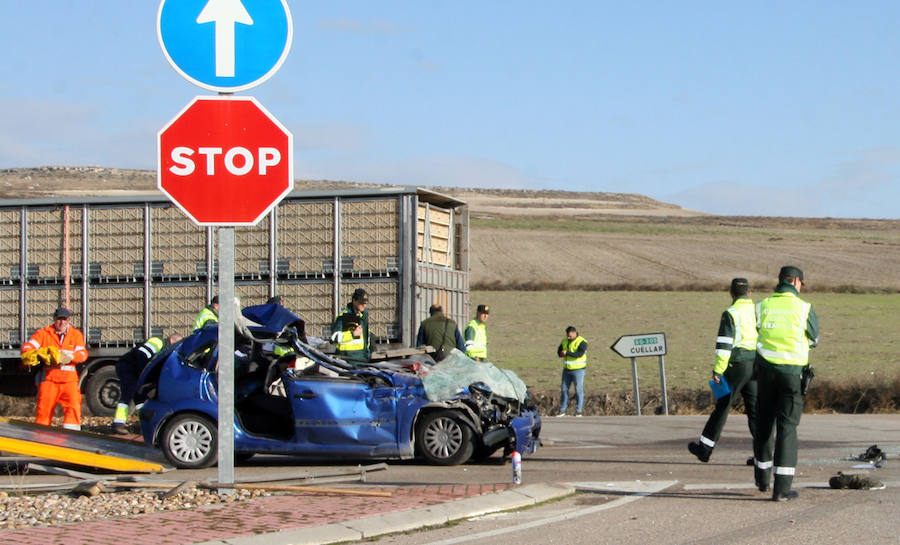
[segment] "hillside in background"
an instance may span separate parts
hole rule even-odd
[[[636,194],[454,188],[436,187],[469,203],[471,218],[471,285],[479,289],[698,290],[724,290],[732,276],[747,276],[754,285],[769,289],[780,266],[790,262],[806,270],[809,289],[825,291],[900,292],[900,221],[813,218],[727,217],[692,211]],[[120,195],[156,192],[156,173],[151,171],[81,167],[48,167],[0,170],[0,199],[78,196]],[[297,180],[297,190],[341,189],[382,186],[378,184]]]

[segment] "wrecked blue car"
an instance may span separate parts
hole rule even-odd
[[[456,351],[438,365],[425,353],[363,365],[351,364],[316,349],[306,339],[303,320],[278,304],[245,307],[236,322],[234,456],[240,462],[260,452],[317,458],[376,459],[403,459],[420,456],[432,464],[453,465],[489,456],[502,449],[504,456],[516,451],[525,456],[537,450],[541,423],[534,403],[523,384],[514,373],[473,361]],[[218,325],[207,326],[160,353],[144,369],[138,385],[139,418],[145,443],[158,446],[172,464],[180,468],[204,468],[217,462],[217,425],[218,405],[216,376]]]

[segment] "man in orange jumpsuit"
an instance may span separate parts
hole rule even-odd
[[[75,365],[85,361],[88,357],[83,333],[69,324],[70,311],[64,307],[56,308],[53,317],[53,324],[37,331],[21,349],[23,356],[33,350],[50,347],[59,349],[58,361],[51,361],[41,368],[42,380],[39,384],[37,402],[36,423],[50,426],[52,414],[58,402],[62,407],[64,415],[63,427],[67,429],[81,430],[81,412],[82,396],[78,386],[78,375]]]

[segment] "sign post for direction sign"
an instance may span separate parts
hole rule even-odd
[[[234,225],[255,225],[293,189],[293,145],[291,133],[252,97],[219,96],[215,97],[197,97],[158,133],[158,187],[199,226],[219,226],[219,288],[220,306],[218,396],[219,413],[218,432],[218,482],[228,485],[234,481],[233,439],[234,403],[234,321],[241,313],[234,303]]]
[[[664,414],[668,415],[668,406],[664,360],[666,352],[666,341],[664,333],[650,333],[646,334],[627,335],[621,336],[610,348],[622,357],[631,359],[634,393],[637,415],[641,415],[641,410],[636,361],[636,357],[659,356],[660,377]]]
[[[234,296],[234,225],[254,225],[293,188],[292,135],[252,97],[228,97],[198,97],[159,132],[158,187],[198,225],[219,226],[219,296],[223,303],[219,317],[218,406],[218,479],[221,484],[234,483],[234,382],[233,357],[235,309]],[[165,57],[179,74],[200,87],[226,94],[251,88],[267,80],[284,62],[292,42],[292,20],[286,0],[161,0],[157,18],[157,36]],[[231,493],[229,488],[221,488],[219,493]]]

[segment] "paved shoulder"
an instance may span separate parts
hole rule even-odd
[[[454,499],[443,503],[382,514],[353,518],[344,521],[322,525],[205,542],[195,545],[277,545],[324,544],[365,539],[380,535],[445,524],[451,521],[502,511],[526,507],[575,493],[575,488],[560,484],[537,483],[507,489],[502,491],[470,497]]]

